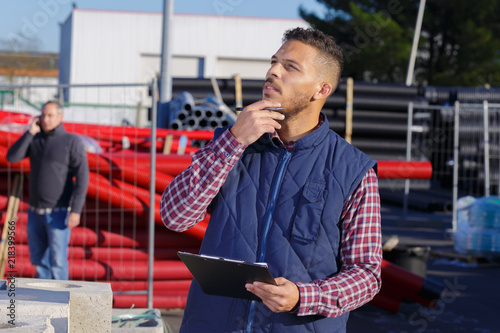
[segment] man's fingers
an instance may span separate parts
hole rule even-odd
[[[292,310],[298,303],[300,296],[297,286],[289,280],[279,277],[281,278],[276,278],[277,286],[275,285],[258,282],[246,285],[246,289],[258,296],[269,309],[274,312],[284,312]]]
[[[277,111],[267,110],[257,110],[253,112],[259,113],[258,114],[259,116],[265,118],[271,118],[277,120],[282,120],[286,117],[283,114]]]
[[[235,123],[231,129],[231,132],[237,141],[245,145],[248,145],[254,142],[265,133],[273,133],[276,129],[281,129],[281,124],[277,121],[284,119],[284,117],[280,112],[258,109],[252,109],[248,107],[240,113]]]
[[[281,125],[278,121],[284,119],[284,115],[276,111],[258,110],[259,111],[255,111],[255,117],[260,118],[261,121],[260,124],[265,126],[267,125],[272,127],[266,128],[265,132],[272,133],[276,129],[281,129]]]

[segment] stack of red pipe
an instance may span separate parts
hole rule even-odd
[[[111,126],[95,124],[65,122],[64,127],[69,132],[95,139],[103,151],[108,152],[150,152],[151,148],[151,129],[147,128],[141,128],[130,126]],[[163,151],[167,136],[171,135],[170,152],[175,154],[182,146],[185,154],[193,154],[198,148],[193,145],[194,141],[209,141],[213,135],[213,130],[204,130],[188,131],[165,129],[157,129],[157,139],[155,143],[158,153]],[[20,131],[27,129],[27,125],[33,116],[22,113],[0,111],[0,124],[10,125]],[[18,137],[19,133],[13,134],[13,136]],[[184,143],[181,138],[185,139]]]
[[[127,135],[133,149],[98,154],[88,153],[90,177],[86,203],[82,216],[81,225],[72,230],[69,252],[69,264],[70,278],[76,280],[109,281],[115,293],[114,307],[147,306],[147,296],[139,291],[147,291],[148,265],[148,239],[150,160],[150,130],[120,127],[105,127],[85,125],[64,124],[69,132],[89,131],[102,147],[108,142],[117,143],[122,141],[121,133]],[[183,264],[178,260],[177,251],[198,252],[200,244],[199,238],[203,236],[209,216],[184,235],[170,231],[163,226],[159,212],[161,194],[172,178],[188,166],[195,148],[189,145],[192,140],[209,140],[214,131],[177,132],[159,129],[158,134],[164,137],[157,141],[157,154],[154,220],[155,224],[154,287],[154,306],[160,308],[176,308],[184,306],[192,276]],[[28,174],[30,169],[29,159],[25,159],[18,163],[7,163],[6,151],[22,134],[26,127],[17,126],[18,132],[0,132],[0,225],[4,223],[11,181],[15,173]],[[32,277],[36,275],[34,267],[30,264],[26,230],[28,199],[28,182],[25,177],[24,188],[16,225],[16,269],[19,277]],[[176,142],[182,134],[187,137],[186,155],[162,154],[164,138],[171,133],[174,137],[171,151],[176,152]],[[21,114],[10,123],[26,125],[30,117]],[[5,113],[0,112],[0,122],[6,125]]]
[[[80,226],[72,230],[69,253],[70,263],[70,278],[78,280],[109,281],[115,294],[114,307],[147,307],[147,298],[146,294],[130,294],[130,291],[147,290],[147,262],[149,203],[150,155],[147,151],[150,147],[150,130],[130,127],[118,127],[75,124],[64,124],[68,131],[92,136],[101,146],[118,148],[125,135],[134,150],[109,150],[100,154],[88,153],[90,176],[87,199]],[[197,252],[208,222],[209,217],[184,233],[174,233],[164,227],[159,214],[159,207],[161,194],[170,181],[190,164],[191,154],[197,148],[189,147],[186,155],[157,154],[154,221],[156,225],[154,269],[153,306],[159,308],[184,307],[191,278],[191,274],[178,259],[176,254],[178,250]],[[391,311],[397,311],[402,297],[428,306],[432,305],[429,294],[434,298],[439,287],[416,275],[384,261],[382,290],[371,303]],[[0,132],[0,211],[6,211],[9,173],[29,173],[29,159],[11,165],[5,158],[7,147],[17,140],[22,133]],[[413,178],[429,179],[433,169],[429,162],[379,161],[379,178]],[[20,205],[16,229],[17,235],[18,276],[35,277],[34,267],[29,263],[26,232],[28,190],[25,182],[24,194]],[[194,140],[210,140],[213,131],[187,131],[159,130],[157,135],[163,138],[171,134],[177,139],[183,135],[188,137],[188,144]],[[19,114],[13,123],[26,124],[31,117]],[[158,153],[163,150],[164,140],[157,140]],[[6,116],[0,111],[0,122],[5,122]],[[1,215],[1,223],[5,222],[5,215]]]

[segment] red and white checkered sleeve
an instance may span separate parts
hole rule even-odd
[[[329,317],[335,317],[357,308],[370,301],[380,290],[381,284],[382,242],[380,207],[380,201],[378,189],[378,180],[375,172],[372,168],[367,173],[358,187],[346,204],[342,216],[342,235],[340,255],[341,267],[339,273],[329,278],[306,283],[297,283],[300,293],[300,307],[296,310],[297,315],[321,315]]]
[[[181,232],[186,230],[193,226],[200,221],[206,216],[207,208],[225,181],[229,172],[234,166],[241,156],[246,146],[239,143],[232,135],[228,129],[221,134],[218,138],[212,140],[208,144],[193,155],[191,165],[175,178],[165,189],[162,195],[160,206],[160,213],[163,223],[170,229]]]

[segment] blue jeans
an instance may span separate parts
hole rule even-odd
[[[41,279],[47,279],[68,280],[69,276],[68,271],[68,250],[70,235],[70,230],[67,226],[67,221],[69,213],[66,209],[49,213],[40,215],[32,211],[28,211],[28,220],[27,229],[30,258],[32,264],[36,266],[37,277]]]

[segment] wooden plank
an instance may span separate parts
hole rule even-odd
[[[14,178],[14,182],[12,192],[9,197],[6,217],[4,223],[0,245],[0,279],[3,279],[5,274],[5,268],[8,256],[9,240],[9,227],[14,226],[14,228],[17,218],[17,213],[19,208],[20,198],[22,191],[23,174],[16,174]],[[14,245],[15,243],[15,231],[12,235],[14,238]]]

